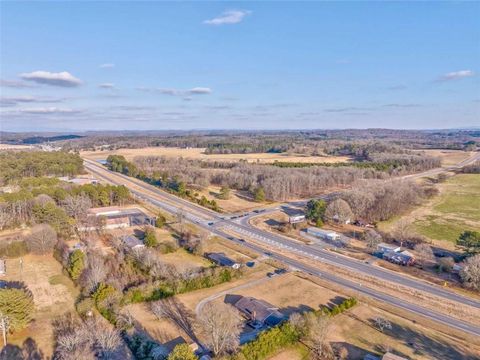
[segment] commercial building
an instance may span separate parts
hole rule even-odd
[[[93,208],[89,210],[88,218],[90,218],[88,222],[90,224],[80,230],[95,230],[100,227],[107,229],[113,229],[124,228],[132,226],[151,225],[155,225],[155,217],[151,217],[141,210],[137,208],[120,208],[115,206],[109,207]]]
[[[331,241],[335,241],[340,239],[340,235],[339,234],[335,232],[330,230],[326,230],[314,227],[311,227],[307,228],[307,233],[314,236],[322,239]]]

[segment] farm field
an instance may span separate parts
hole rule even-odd
[[[22,145],[8,144],[4,144],[0,143],[0,151],[5,150],[29,150],[35,148],[31,145]]]
[[[469,157],[475,153],[472,152],[457,150],[433,149],[426,150],[419,150],[419,152],[423,152],[428,155],[441,158],[442,166],[449,166],[454,165]]]
[[[444,183],[438,185],[440,194],[428,202],[403,217],[412,223],[412,228],[420,234],[432,240],[444,242],[447,241],[453,243],[464,230],[480,230],[480,175],[474,174],[459,174],[450,178]],[[380,224],[381,230],[388,230],[394,227],[395,225],[402,217],[398,217],[394,220]]]
[[[105,159],[110,155],[114,154],[118,155],[122,155],[128,160],[132,160],[137,156],[154,156],[181,157],[194,159],[218,161],[236,161],[245,160],[249,162],[272,163],[276,161],[295,162],[318,162],[316,163],[326,162],[330,163],[351,161],[352,159],[347,156],[307,156],[283,153],[261,153],[239,154],[204,154],[205,148],[186,148],[164,147],[146,147],[148,148],[130,149],[120,149],[111,151],[107,150],[97,151],[86,151],[81,153],[82,157],[96,160]]]
[[[70,279],[62,273],[62,266],[51,256],[28,255],[23,257],[23,267],[20,262],[20,258],[7,260],[7,275],[1,280],[12,281],[19,281],[24,282],[33,295],[35,307],[34,321],[24,330],[14,334],[9,337],[9,342],[19,346],[28,338],[32,338],[45,356],[51,356],[53,349],[53,330],[51,324],[52,320],[70,311],[75,311],[74,304],[78,294],[78,290],[74,286]]]

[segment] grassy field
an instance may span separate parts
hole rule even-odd
[[[127,160],[131,160],[137,156],[154,156],[181,157],[195,159],[219,161],[235,161],[244,160],[251,162],[271,163],[275,161],[298,162],[342,162],[351,161],[351,158],[346,156],[305,156],[297,154],[275,153],[232,154],[204,154],[205,148],[194,148],[152,147],[137,149],[122,149],[111,151],[92,151],[82,152],[81,156],[92,159],[105,159],[109,155],[114,154],[126,156]]]
[[[442,166],[448,166],[456,164],[467,158],[473,154],[473,152],[467,152],[459,150],[454,150],[434,149],[429,150],[419,150],[419,152],[423,152],[430,156],[439,157],[441,160]]]
[[[69,311],[74,311],[74,303],[78,295],[78,291],[74,286],[70,279],[62,273],[61,265],[51,256],[40,256],[28,255],[23,258],[23,267],[20,263],[20,259],[13,259],[7,260],[7,276],[1,280],[14,281],[23,281],[32,292],[34,298],[35,308],[34,320],[28,328],[9,337],[9,342],[20,346],[26,338],[32,337],[45,356],[51,356],[53,349],[53,333],[51,323],[53,319]]]
[[[480,230],[480,175],[474,174],[460,174],[449,178],[446,182],[438,185],[439,195],[418,207],[408,214],[402,217],[398,217],[386,222],[380,223],[379,228],[384,231],[388,231],[392,229],[400,219],[404,218],[412,223],[412,229],[418,233],[434,241],[440,241],[439,246],[446,241],[453,243],[464,230]]]

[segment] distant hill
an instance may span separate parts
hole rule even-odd
[[[24,144],[37,144],[47,142],[52,142],[66,140],[70,140],[80,138],[84,137],[83,136],[75,135],[59,135],[57,136],[53,136],[49,137],[39,136],[29,137],[22,140],[23,145]]]
[[[85,136],[69,134],[65,135],[32,135],[30,136],[26,134],[22,135],[23,134],[16,134],[2,133],[0,137],[3,143],[21,145],[30,145],[43,143],[48,142],[52,142],[82,138]]]

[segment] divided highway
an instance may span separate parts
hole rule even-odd
[[[133,194],[159,208],[173,214],[183,211],[185,219],[213,233],[259,253],[265,253],[266,249],[254,243],[242,241],[239,236],[252,238],[260,243],[289,252],[307,259],[321,262],[341,267],[350,271],[376,277],[383,281],[389,282],[425,292],[434,296],[474,307],[480,309],[480,301],[466,297],[432,284],[367,264],[363,262],[308,245],[302,244],[292,239],[255,228],[248,221],[249,217],[240,218],[237,222],[204,208],[154,187],[143,182],[118,173],[112,172],[92,160],[85,160],[85,167],[99,178],[115,184],[127,186]],[[327,280],[375,299],[471,334],[480,336],[480,327],[451,317],[415,304],[369,288],[357,283],[318,269],[314,266],[292,259],[272,250],[268,250],[268,255],[290,266]],[[480,154],[476,154],[468,163],[480,158]],[[236,237],[225,231],[233,232],[240,235]]]

